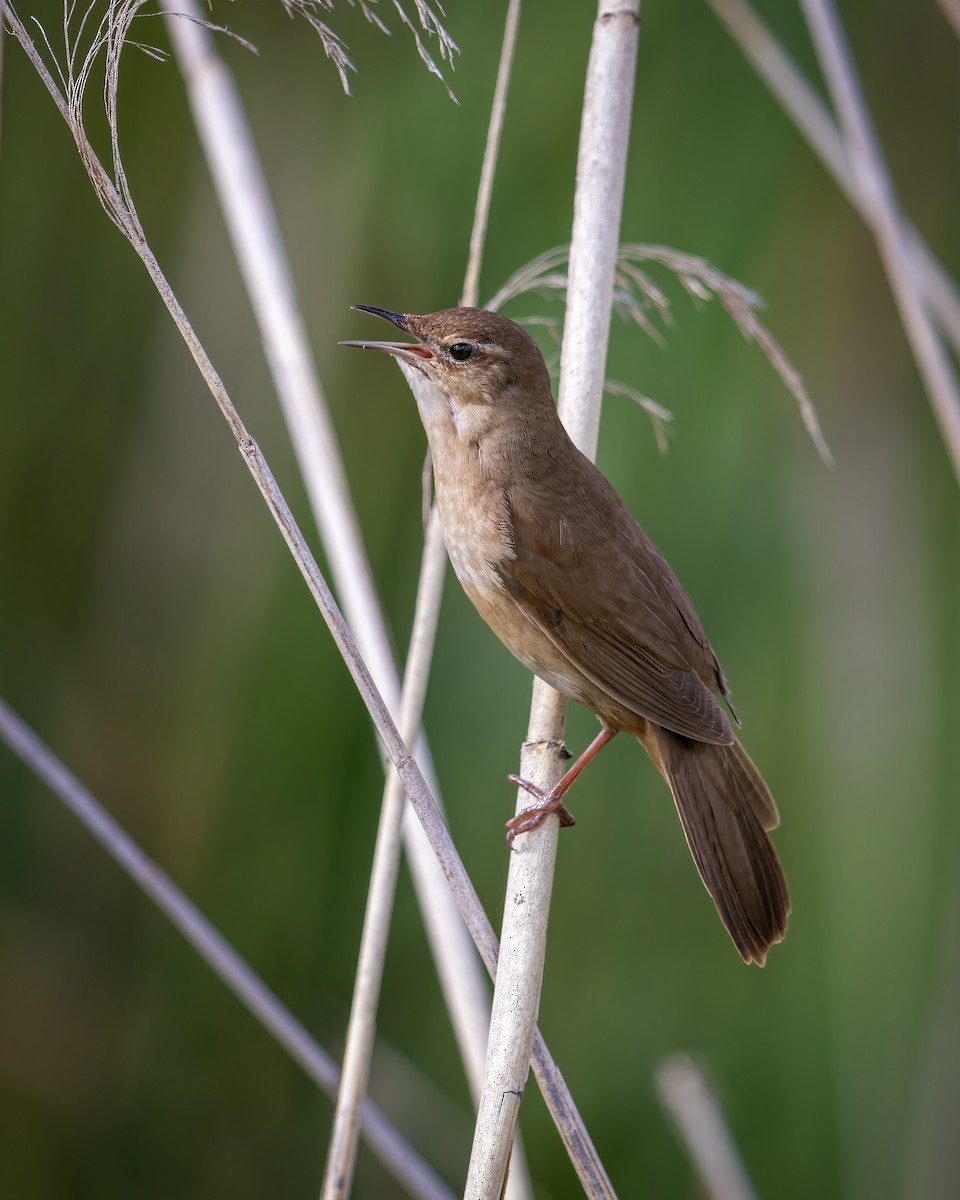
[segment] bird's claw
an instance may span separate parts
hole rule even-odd
[[[537,786],[511,773],[509,780],[526,791],[535,798],[535,803],[524,809],[506,823],[508,845],[512,848],[515,838],[520,834],[529,832],[539,827],[551,813],[557,813],[561,827],[568,827],[575,824],[575,819],[562,802],[562,795],[557,795],[554,791],[546,792]]]

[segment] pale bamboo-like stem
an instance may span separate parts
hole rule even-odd
[[[109,214],[139,255],[224,417],[316,603],[367,708],[385,752],[396,769],[471,936],[490,975],[495,975],[498,947],[496,936],[454,847],[441,814],[419,768],[408,752],[351,634],[255,442],[249,437],[220,379],[152,254],[135,214],[111,180],[16,13],[5,0],[0,0],[0,13],[5,14],[12,31],[70,129],[93,186]],[[579,1176],[587,1182],[603,1174],[595,1150],[563,1078],[538,1031],[534,1041],[533,1063],[541,1091]]]
[[[960,393],[951,363],[928,312],[908,250],[894,188],[862,94],[853,58],[831,0],[801,0],[801,5],[842,127],[851,168],[864,198],[864,216],[874,235],[902,323],[956,476],[960,482]]]
[[[706,0],[784,110],[793,121],[853,206],[866,218],[867,200],[858,177],[851,168],[841,135],[833,118],[818,95],[768,28],[745,0]],[[903,219],[901,230],[928,304],[955,351],[960,355],[960,294],[954,281],[913,226]]]
[[[358,630],[363,629],[364,651],[381,691],[388,692],[386,662],[392,661],[389,640],[370,580],[371,576],[334,432],[297,303],[294,284],[252,134],[230,71],[217,51],[212,32],[202,24],[207,12],[194,0],[161,0],[173,52],[186,84],[191,109],[261,335],[264,350],[311,505],[344,606]]]
[[[344,1054],[341,1086],[338,1093],[321,1194],[323,1200],[342,1200],[350,1194],[360,1133],[360,1116],[373,1050],[377,1010],[397,875],[404,796],[397,773],[388,771],[369,890]],[[434,503],[427,525],[411,639],[407,655],[401,701],[400,729],[405,741],[414,746],[420,726],[436,635],[446,564],[438,511]],[[511,0],[508,10],[474,217],[462,304],[476,304],[477,287],[503,123],[520,8],[519,0]],[[473,1037],[465,1063],[472,1093],[478,1097],[481,1082],[483,1046]],[[524,1164],[516,1163],[518,1170],[510,1192],[511,1200],[523,1200],[533,1194]],[[481,1025],[485,1035],[487,1022],[485,1011]]]
[[[656,1087],[662,1104],[671,1118],[700,1178],[704,1193],[711,1200],[756,1200],[756,1196],[723,1115],[722,1109],[702,1073],[688,1056],[678,1055],[665,1060],[655,1072]]]
[[[619,239],[639,32],[639,0],[600,0],[587,69],[579,147],[558,405],[561,416],[575,443],[592,458],[596,450]],[[492,1009],[485,1076],[464,1200],[496,1200],[503,1188],[521,1100],[529,1072],[531,1041],[539,1005],[559,822],[554,815],[534,831],[517,838],[508,873],[500,955]],[[534,684],[528,735],[521,759],[521,777],[548,791],[562,776],[566,700],[538,679]],[[518,811],[531,802],[527,792],[518,791]],[[611,1195],[612,1187],[604,1173],[600,1194]]]
[[[39,737],[1,698],[0,703],[0,738],[83,825],[127,875],[164,914],[209,967],[320,1088],[331,1097],[335,1096],[340,1077],[337,1065],[209,920],[127,833]],[[420,1200],[452,1200],[452,1192],[371,1101],[363,1109],[363,1128],[368,1144],[407,1192]]]
[[[250,128],[230,72],[216,50],[210,31],[193,19],[203,15],[194,0],[163,0],[171,42],[187,85],[192,110],[262,336],[268,363],[337,588],[370,670],[392,713],[400,713],[400,683],[384,618],[378,602],[335,435],[296,302],[295,288]],[[468,1077],[473,1063],[481,1062],[486,1040],[487,991],[471,942],[418,820],[403,821],[402,832],[429,940]],[[389,857],[383,849],[375,852],[375,863],[389,867]],[[415,742],[418,728],[405,726],[405,741]],[[398,815],[380,827],[387,839]],[[430,761],[425,739],[420,742],[422,758]],[[437,792],[436,781],[428,771],[432,791]],[[402,817],[403,802],[394,798]]]

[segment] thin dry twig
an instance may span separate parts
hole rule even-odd
[[[0,701],[0,738],[84,826],[128,876],[165,915],[210,968],[321,1089],[333,1098],[340,1079],[336,1064],[223,936],[28,726],[1,698]],[[371,1148],[411,1196],[427,1200],[453,1200],[451,1191],[371,1101],[365,1102],[362,1121],[364,1134]]]
[[[793,121],[851,203],[864,216],[868,202],[858,179],[851,168],[841,135],[833,118],[818,95],[771,32],[745,0],[706,0],[770,91]],[[960,355],[960,294],[954,281],[913,226],[904,220],[901,226],[908,252],[914,263],[928,303],[955,352]]]
[[[759,320],[755,312],[763,303],[755,293],[702,258],[666,247],[629,242],[619,247],[614,287],[614,307],[623,318],[631,321],[661,344],[662,336],[651,317],[658,317],[665,325],[671,322],[670,300],[639,266],[640,262],[655,262],[671,271],[694,302],[708,302],[716,296],[747,340],[757,344],[796,400],[804,426],[824,462],[831,466],[832,457],[821,430],[815,409],[799,374],[769,330]],[[487,307],[497,309],[528,291],[540,295],[565,294],[569,278],[563,269],[569,257],[568,247],[557,247],[545,252],[516,271],[495,294]]]
[[[678,1133],[696,1169],[706,1196],[711,1200],[757,1200],[718,1101],[697,1065],[686,1055],[677,1055],[664,1061],[655,1073],[655,1081],[661,1102],[674,1123]]]
[[[570,435],[584,453],[595,456],[613,297],[639,34],[639,0],[599,0],[587,70],[577,166],[566,319],[564,324],[558,408]],[[519,836],[510,858],[497,978],[495,986],[485,1074],[464,1200],[499,1196],[505,1182],[520,1103],[529,1073],[531,1042],[539,1005],[559,824],[554,816],[532,832]],[[561,749],[568,701],[538,679],[534,684],[529,726],[520,764],[521,777],[548,791],[562,776],[565,755]],[[612,1186],[600,1162],[590,1195],[613,1196]],[[529,804],[528,793],[518,788],[517,811]]]
[[[467,265],[460,302],[462,306],[477,306],[479,291],[479,278],[492,200],[493,188],[506,112],[507,97],[512,70],[520,15],[520,0],[509,0],[487,135],[470,238]]]
[[[960,483],[960,391],[948,356],[928,312],[908,246],[894,188],[861,88],[854,60],[835,9],[829,0],[801,0],[801,4],[843,131],[850,165],[864,201],[864,216],[872,230],[902,322],[956,476]]]

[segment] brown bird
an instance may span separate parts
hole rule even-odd
[[[383,351],[395,357],[415,396],[430,445],[443,538],[456,575],[480,615],[519,661],[564,695],[592,709],[603,730],[548,795],[514,777],[538,802],[508,823],[508,840],[537,826],[553,811],[571,825],[562,797],[581,770],[619,730],[635,735],[669,784],[696,868],[742,958],[763,965],[768,948],[784,936],[790,903],[779,859],[766,833],[778,824],[778,812],[767,786],[734,735],[721,698],[735,718],[725,677],[692,605],[666,561],[595,465],[576,448],[559,419],[545,362],[534,340],[513,321],[483,309],[456,308],[425,315],[405,315],[367,306],[355,306],[386,319],[417,340],[412,343],[353,341],[342,344]]]

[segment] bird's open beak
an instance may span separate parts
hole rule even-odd
[[[419,361],[433,357],[432,351],[421,342],[411,343],[368,341],[341,341],[340,345],[376,350],[393,355],[397,358],[415,364]],[[371,313],[384,318],[403,330],[408,332],[407,319],[405,315],[370,306],[354,305],[354,309]]]

